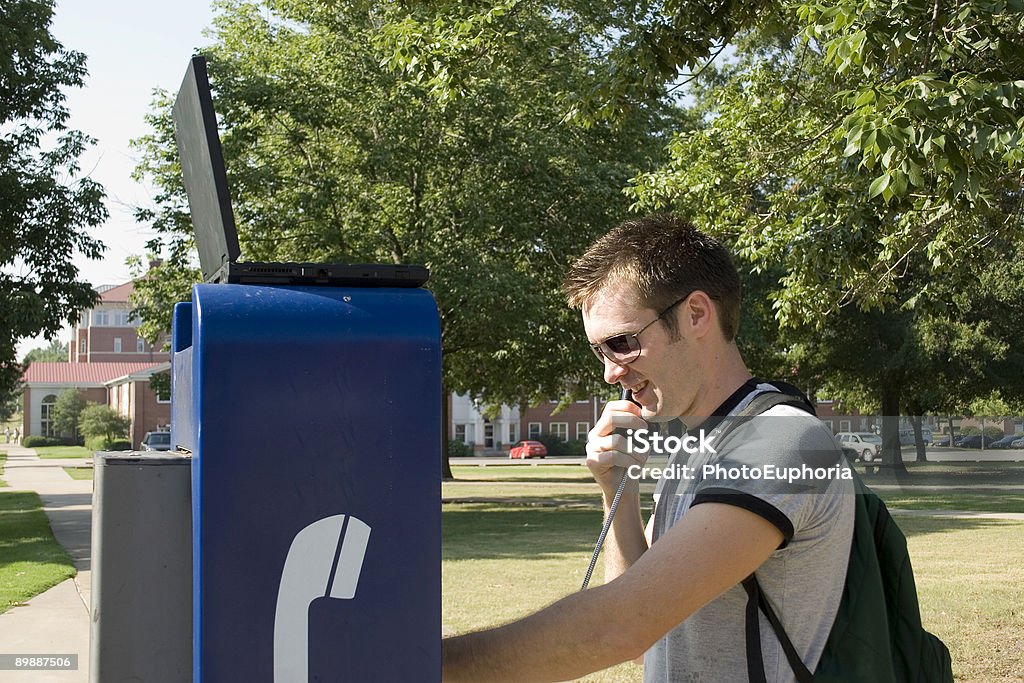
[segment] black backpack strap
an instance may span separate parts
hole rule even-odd
[[[749,683],[766,683],[761,645],[759,610],[764,612],[775,633],[795,675],[798,683],[812,683],[812,675],[797,652],[774,610],[767,601],[755,575],[751,575],[741,583],[748,596],[745,614],[745,633]],[[749,417],[758,415],[778,405],[785,405],[798,408],[812,415],[816,414],[806,397],[794,387],[785,383],[772,382],[781,392],[767,392],[756,395],[736,416]]]
[[[758,608],[764,613],[777,637],[796,678],[799,683],[812,683],[813,676],[799,655],[774,610],[765,598],[755,574],[751,575],[741,583],[749,596],[746,611],[746,638],[748,666],[748,676],[751,683],[766,683],[761,647]]]
[[[748,597],[745,613],[745,631],[748,675],[749,683],[766,683],[760,636],[760,622],[758,609],[759,599],[759,587],[752,575],[741,583],[747,593]]]

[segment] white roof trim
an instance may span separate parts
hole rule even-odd
[[[160,372],[169,371],[171,367],[170,360],[142,370],[109,380],[102,385],[108,387],[113,385],[136,381],[148,381],[152,375]]]

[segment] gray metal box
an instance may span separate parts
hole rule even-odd
[[[125,680],[151,683],[192,681],[192,596],[191,459],[180,455],[158,454],[97,453],[95,461],[92,531],[92,605],[90,682],[95,683],[119,683]]]

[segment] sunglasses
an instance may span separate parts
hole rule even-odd
[[[640,355],[642,350],[639,337],[644,331],[663,318],[667,313],[687,299],[691,294],[687,294],[664,309],[658,316],[635,333],[614,335],[596,344],[590,344],[591,349],[602,363],[606,359],[618,365],[623,366],[635,361]]]

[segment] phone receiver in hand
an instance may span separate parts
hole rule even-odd
[[[580,590],[585,590],[589,584],[597,560],[610,527],[628,479],[628,470],[623,472],[622,477],[619,483],[597,542],[588,568]],[[638,402],[633,399],[631,390],[624,389],[621,395],[622,400],[628,400],[639,406]],[[628,437],[628,430],[624,428],[617,428],[613,432],[624,437]]]

